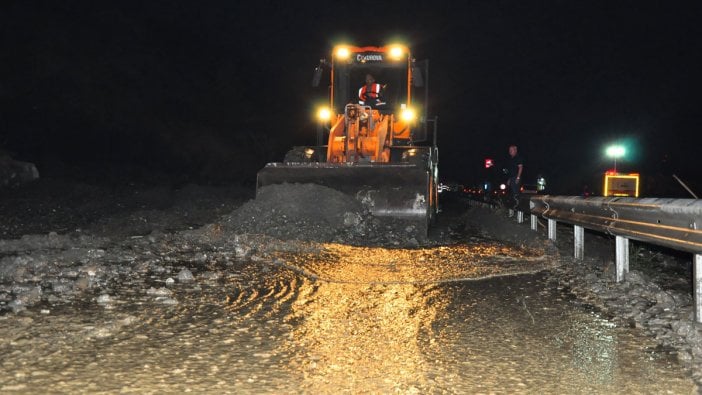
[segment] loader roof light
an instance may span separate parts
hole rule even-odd
[[[391,59],[396,60],[400,60],[404,54],[405,52],[403,47],[398,45],[394,45],[390,47],[389,51],[389,55]]]
[[[317,113],[317,117],[319,120],[324,122],[329,120],[331,117],[331,112],[329,108],[323,107],[318,109]]]
[[[416,113],[413,109],[409,108],[405,108],[401,110],[401,119],[406,122],[410,122],[415,120],[416,118]]]
[[[340,46],[335,49],[335,55],[338,59],[343,60],[349,59],[351,52],[349,48],[345,46]]]

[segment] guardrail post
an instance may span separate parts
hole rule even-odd
[[[629,239],[621,236],[616,236],[616,282],[620,282],[623,281],[624,277],[629,271]]]
[[[582,226],[574,225],[574,258],[578,260],[584,260],[584,229]]]
[[[522,211],[517,211],[517,223],[521,223],[520,224],[524,222],[524,212]]]
[[[554,241],[556,241],[556,239],[557,221],[553,219],[548,219],[548,239]]]
[[[538,218],[536,215],[532,214],[530,216],[530,222],[531,230],[534,231],[538,231]]]
[[[695,254],[693,258],[693,278],[694,295],[695,321],[702,324],[702,254]]]

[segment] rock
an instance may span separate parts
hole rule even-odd
[[[168,297],[157,297],[156,300],[158,302],[165,305],[177,305],[178,303],[178,301],[176,299]]]
[[[588,274],[584,276],[583,281],[589,283],[595,283],[599,281],[597,274],[593,273],[588,273]]]
[[[700,346],[700,343],[702,343],[702,335],[699,330],[696,329],[696,327],[693,327],[687,334],[685,337],[687,342],[691,344],[696,344],[694,345]],[[702,356],[702,354],[699,355]]]
[[[683,364],[691,362],[693,358],[690,352],[682,350],[677,351],[677,361]]]
[[[154,273],[164,273],[168,271],[168,269],[163,266],[157,264],[153,264],[152,266],[151,264],[150,270]]]
[[[172,291],[166,288],[159,288],[157,289],[153,287],[150,287],[146,292],[147,295],[156,296],[168,296],[172,295]]]
[[[235,256],[236,258],[241,260],[246,259],[250,256],[252,252],[252,248],[246,242],[246,238],[239,235],[235,235],[230,243],[234,245],[227,248],[234,250]]]
[[[220,277],[221,279],[221,274],[218,272],[206,271],[200,275],[200,278],[211,281],[218,280]]]
[[[108,304],[113,302],[112,298],[107,294],[102,294],[96,300],[98,304]]]
[[[9,303],[8,302],[8,306],[15,314],[20,312],[26,310],[26,308],[23,303],[19,300],[14,300]]]
[[[692,296],[686,293],[673,293],[672,296],[674,300],[675,305],[679,307],[683,307],[692,305],[693,301]]]
[[[136,316],[128,315],[122,319],[116,322],[116,323],[119,327],[131,325],[137,322],[138,322],[138,318]]]
[[[33,163],[14,160],[5,154],[0,157],[0,187],[11,187],[18,186],[22,184],[30,182],[39,178],[39,173],[36,167]]]
[[[344,226],[350,227],[354,227],[359,225],[360,224],[362,220],[361,216],[357,213],[353,212],[345,212],[344,214],[344,218],[343,220]]]
[[[166,285],[173,285],[175,282],[176,281],[172,278],[170,277],[166,279],[165,282]]]
[[[60,275],[68,279],[77,279],[78,275],[78,272],[75,270],[67,270],[61,272]]]
[[[35,260],[29,256],[22,255],[20,256],[11,256],[0,259],[0,281],[21,281],[27,275],[27,267]]]
[[[87,275],[83,275],[77,279],[74,283],[73,286],[74,290],[78,291],[82,291],[87,289],[90,287],[91,283],[90,279]]]
[[[40,286],[36,286],[28,289],[23,289],[15,292],[16,296],[16,300],[21,302],[24,305],[29,306],[33,305],[37,303],[41,300],[42,290]]]
[[[637,271],[629,271],[625,276],[625,280],[627,283],[634,284],[643,285],[641,284],[646,284],[648,281],[645,276],[641,273]]]
[[[70,292],[71,288],[72,282],[64,279],[60,279],[53,282],[51,282],[51,290],[55,293],[60,293],[58,294]]]
[[[671,328],[679,335],[685,337],[694,328],[692,323],[684,321],[676,321],[671,323]]]
[[[697,358],[699,358],[698,359],[702,357],[702,345],[700,344],[693,344],[691,348],[691,354]]]
[[[104,327],[100,327],[94,328],[91,332],[90,330],[89,336],[97,338],[106,338],[112,336],[113,332],[113,328],[106,327],[102,326]]]
[[[668,293],[664,291],[660,291],[655,294],[656,301],[659,307],[663,308],[664,309],[669,309],[675,307],[675,301],[673,297]]]
[[[178,273],[177,277],[178,281],[183,282],[189,282],[194,280],[194,277],[191,271],[187,269],[183,269]]]

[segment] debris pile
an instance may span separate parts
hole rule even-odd
[[[39,173],[36,167],[33,163],[14,160],[8,155],[0,151],[0,188],[5,187],[15,187],[28,182],[35,180],[39,178]]]
[[[248,202],[232,213],[222,218],[222,225],[226,230],[235,234],[262,234],[284,240],[300,240],[322,242],[340,242],[361,245],[393,245],[416,246],[426,241],[421,228],[416,224],[396,219],[378,218],[371,215],[367,207],[353,197],[330,188],[313,184],[279,184],[264,187],[259,190],[256,199]]]

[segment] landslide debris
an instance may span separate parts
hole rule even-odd
[[[354,197],[324,186],[313,184],[277,184],[260,188],[255,199],[249,201],[230,214],[224,216],[221,222],[227,231],[237,234],[262,234],[284,240],[300,240],[320,242],[337,242],[364,245],[416,246],[427,241],[419,224],[396,219],[380,218],[372,216],[367,208]]]
[[[127,198],[116,198],[96,187],[91,196],[99,200],[91,204],[106,215],[77,220],[70,214],[86,209],[84,200],[61,200],[62,210],[56,218],[66,221],[61,227],[86,226],[66,233],[55,232],[50,222],[40,229],[50,233],[25,235],[14,239],[0,239],[0,315],[10,311],[18,313],[30,307],[67,304],[88,294],[94,294],[99,304],[109,306],[114,297],[111,292],[132,282],[139,288],[140,280],[151,276],[170,280],[170,285],[191,281],[210,272],[213,266],[228,266],[241,261],[273,262],[273,254],[278,252],[313,253],[319,250],[318,242],[339,242],[358,245],[415,246],[421,242],[413,236],[418,228],[404,222],[381,221],[371,215],[365,207],[353,197],[322,186],[309,184],[285,184],[261,188],[257,198],[241,204],[247,194],[208,193],[210,189],[190,187],[190,191],[179,191],[174,195],[169,188],[127,191]],[[192,227],[191,223],[208,220],[207,208],[214,212],[233,206],[238,208],[201,227]],[[34,211],[28,207],[14,217],[17,224],[42,218],[45,211]],[[179,197],[187,192],[192,205],[181,203]],[[123,207],[101,209],[116,201]],[[51,198],[41,207],[57,207]],[[35,229],[19,225],[16,229]],[[165,296],[168,303],[174,302],[171,297]]]

